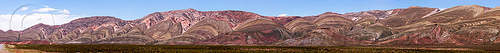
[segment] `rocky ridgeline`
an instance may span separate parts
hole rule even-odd
[[[43,24],[38,24],[21,31],[14,31],[10,30],[6,31],[0,30],[0,41],[6,42],[11,41],[28,41],[35,42],[39,41],[44,43],[33,43],[36,44],[50,44],[54,43],[61,44],[143,44],[166,45],[256,45],[279,46],[338,46],[361,45],[398,45],[411,44],[434,45],[459,45],[482,44],[496,44],[500,43],[499,34],[500,24],[500,7],[492,8],[484,7],[476,5],[466,5],[464,6],[458,6],[442,10],[435,8],[413,6],[403,9],[380,10],[366,11],[351,13],[340,14],[331,12],[326,12],[316,16],[282,16],[278,17],[272,16],[263,16],[250,12],[229,10],[223,11],[198,11],[193,9],[189,9],[160,12],[155,12],[140,19],[126,21],[114,17],[106,16],[96,16],[77,19],[65,24],[51,26]]]

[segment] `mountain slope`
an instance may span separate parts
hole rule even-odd
[[[315,16],[284,16],[280,17],[270,16],[263,16],[250,12],[230,10],[220,11],[200,11],[192,9],[177,10],[162,12],[155,12],[139,19],[133,20],[122,20],[114,17],[106,16],[96,16],[77,19],[65,24],[51,26],[43,24],[38,24],[22,31],[11,31],[13,30],[4,31],[0,30],[0,41],[20,41],[41,40],[61,44],[133,44],[178,45],[256,45],[279,46],[339,46],[362,45],[404,45],[408,44],[427,45],[460,45],[483,44],[496,44],[500,43],[499,35],[500,25],[500,7],[492,8],[484,7],[476,5],[465,5],[463,6],[458,6],[442,10],[435,8],[422,7],[414,6],[402,9],[380,10],[366,11],[341,14],[328,12]]]

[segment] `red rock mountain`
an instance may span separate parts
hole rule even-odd
[[[498,36],[500,28],[500,7],[491,8],[475,5],[466,5],[462,6],[457,6],[443,10],[435,8],[413,6],[402,9],[381,10],[365,11],[341,14],[330,12],[326,12],[316,16],[285,16],[281,17],[269,16],[262,16],[255,13],[231,10],[221,11],[198,11],[193,9],[189,9],[160,12],[155,12],[139,19],[126,21],[110,16],[96,16],[77,19],[65,24],[51,26],[43,24],[38,24],[21,31],[14,31],[10,30],[6,31],[0,30],[0,41],[25,41],[34,42],[39,41],[42,43],[31,43],[34,44],[50,44],[46,42],[61,44],[132,44],[177,45],[256,45],[279,46],[338,46],[361,45],[402,45],[406,44],[439,45],[459,45],[482,44],[499,44],[500,40]]]

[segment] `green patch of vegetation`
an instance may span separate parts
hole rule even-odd
[[[78,52],[101,52],[108,53],[106,52],[115,53],[119,53],[117,52],[124,53],[122,52],[128,53],[149,52],[163,52],[161,53],[169,52],[167,53],[175,52],[190,53],[197,52],[195,53],[204,52],[215,52],[217,53],[222,52],[226,53],[245,52],[259,53],[264,52],[280,52],[280,53],[284,52],[288,53],[289,52],[308,52],[306,53],[313,52],[315,53],[320,52],[498,52],[496,51],[485,51],[457,50],[434,50],[412,49],[405,49],[383,48],[373,48],[351,47],[336,47],[314,46],[231,46],[209,45],[120,45],[98,44],[61,44],[59,45],[14,45],[17,46],[13,49],[32,49],[49,52],[67,52],[71,53]]]

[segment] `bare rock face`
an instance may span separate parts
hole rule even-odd
[[[144,24],[140,24],[135,26],[130,29],[129,30],[126,34],[120,35],[116,37],[112,37],[108,39],[98,40],[100,41],[94,41],[98,43],[113,44],[145,44],[155,41],[154,39],[149,36],[148,36],[143,32],[146,30],[147,26]]]
[[[199,22],[204,19],[211,18],[213,18],[219,20],[223,20],[229,23],[232,29],[233,28],[238,25],[245,21],[250,19],[261,18],[265,18],[270,19],[270,20],[279,24],[283,25],[294,19],[301,18],[303,17],[295,16],[278,17],[266,16],[262,16],[254,13],[242,11],[229,10],[223,11],[199,11],[192,9],[185,9],[183,10],[178,10],[163,12],[156,12],[148,15],[140,19],[135,20],[132,22],[139,24],[147,24],[145,25],[149,28],[154,25],[161,22],[161,21],[170,20],[174,23],[181,23],[183,31],[184,32],[186,31],[195,24]]]
[[[220,20],[226,20],[230,23],[233,28],[238,25],[250,19],[253,19],[263,17],[259,15],[254,13],[242,11],[227,10],[225,11],[211,11],[205,12],[207,16],[219,19]]]
[[[122,26],[129,23],[126,23],[128,22],[122,20],[118,18],[107,16],[96,16],[92,17],[89,17],[77,19],[70,22],[66,24],[61,25],[62,28],[68,28],[75,27],[79,27],[79,29],[81,28],[86,29],[86,27],[95,26],[102,26],[100,25],[106,26],[103,24],[112,25],[118,26]]]
[[[352,27],[351,31],[357,30],[364,29],[369,26],[373,24],[378,23],[377,20],[378,20],[375,16],[371,15],[366,15],[368,16],[365,16],[360,19],[356,21],[355,20],[355,25]]]
[[[115,28],[114,30],[113,26],[99,26],[101,27],[97,27],[99,28],[97,29],[92,32],[92,36],[89,37],[91,37],[95,39],[95,40],[106,39],[106,37],[112,37],[112,33],[113,35]]]
[[[313,23],[319,27],[317,28],[330,29],[343,35],[344,34],[345,34],[351,30],[354,25],[354,22],[351,20],[347,19],[349,18],[346,18],[336,15],[330,15],[326,16],[322,16],[314,20]]]
[[[291,33],[292,37],[296,37],[306,34],[306,33],[311,31],[317,28],[318,26],[313,24],[312,22],[302,19],[296,19],[284,25],[289,31]]]
[[[72,42],[69,43],[89,43],[95,40],[94,38],[93,40],[91,36],[94,36],[92,34],[93,30],[90,28],[89,28],[87,29],[78,35],[76,39],[70,41]]]
[[[120,36],[129,32],[133,26],[130,24],[128,24],[124,26],[118,30],[114,31],[116,32],[111,36],[113,37],[110,37],[110,38],[118,36]]]
[[[66,35],[62,38],[57,40],[58,41],[53,41],[53,43],[67,43],[68,42],[76,39],[79,38],[80,32],[81,34],[80,30],[73,30],[72,32],[68,32],[70,33]]]
[[[65,24],[61,25],[60,25],[58,29],[60,29],[63,33],[63,35],[65,35],[74,30],[85,30],[89,28],[93,28],[91,29],[94,30],[98,29],[98,27],[103,26],[113,26],[113,28],[121,28],[119,27],[126,25],[124,24],[129,24],[129,23],[118,18],[107,16],[93,16],[95,17],[91,17],[81,18],[77,19]]]
[[[396,34],[379,40],[383,44],[387,43],[390,44],[450,44],[457,45],[478,44],[485,44],[493,42],[495,38],[496,39],[498,34],[497,31],[498,28],[492,26],[496,26],[495,21],[498,20],[496,16],[491,14],[495,12],[490,11],[483,13],[485,10],[489,10],[489,8],[486,8],[475,5],[469,6],[459,6],[451,8],[444,10],[419,20],[413,24],[406,25],[404,26],[391,28],[396,31],[401,31]]]
[[[356,38],[358,40],[375,41],[378,40],[378,39],[387,37],[392,35],[396,33],[397,32],[393,31],[390,29],[386,27],[379,23],[375,23],[377,24],[372,24],[369,26],[364,27],[361,29],[357,29],[347,33],[345,36],[352,37],[352,38]]]
[[[414,23],[414,22],[418,22],[416,21],[424,18],[424,16],[425,16],[431,13],[431,12],[435,12],[440,10],[436,8],[419,7],[408,7],[410,8],[402,9],[400,10],[402,11],[397,11],[399,12],[391,16],[386,19],[382,20],[381,23],[382,23],[386,26],[391,27],[398,27]]]
[[[463,39],[464,43],[473,44],[483,44],[491,42],[493,42],[499,37],[497,37],[500,32],[498,32],[500,28],[496,27],[488,26],[476,26],[472,27],[468,27],[464,29],[456,31],[455,34],[458,34],[456,35]]]
[[[9,31],[1,32],[0,35],[0,39],[1,37],[0,41],[3,41],[1,42],[6,41],[17,41],[19,36],[18,37],[19,33],[20,32],[11,31],[13,30],[7,30]]]
[[[424,22],[428,21],[426,22],[437,23],[452,23],[464,20],[475,19],[474,16],[477,16],[485,11],[485,9],[479,6],[475,5],[471,5],[467,6],[458,6],[446,9],[441,12],[431,15],[428,17],[426,17],[415,22]]]
[[[469,41],[476,41],[474,42],[469,42],[467,43],[476,44],[481,44],[494,43],[498,43],[498,36],[500,32],[498,32],[500,29],[500,28],[496,26],[499,26],[500,20],[497,19],[500,18],[500,12],[498,7],[497,7],[490,10],[475,17],[475,19],[471,20],[466,21],[468,22],[460,22],[454,25],[456,26],[460,26],[462,27],[457,27],[455,28],[460,28],[454,33],[461,36],[464,36],[461,38],[465,38]]]
[[[341,16],[349,19],[355,21],[357,21],[361,19],[366,16],[372,16],[376,17],[377,20],[375,21],[379,22],[381,20],[385,19],[394,14],[397,14],[395,13],[401,10],[398,9],[395,9],[391,10],[379,10],[365,11],[353,13],[349,13],[341,14]],[[322,16],[325,14],[320,14],[322,15],[318,15],[318,16]]]
[[[153,26],[149,29],[148,29],[144,32],[145,34],[150,36],[154,39],[156,40],[163,41],[182,34],[182,27],[180,23],[174,23],[170,20],[167,20],[163,21]]]
[[[377,23],[378,20],[377,17],[376,17],[372,15],[368,15],[364,16],[360,19],[354,22],[357,24],[360,24],[364,26],[367,25],[374,23]]]
[[[19,41],[32,40],[41,40],[43,35],[39,32],[27,32],[29,33],[20,35]]]
[[[280,17],[268,16],[262,16],[255,13],[240,11],[229,10],[221,11],[199,11],[192,9],[177,10],[164,12],[157,12],[147,15],[141,19],[126,21],[114,17],[106,16],[96,16],[77,19],[65,24],[51,26],[43,24],[38,24],[22,31],[11,31],[13,30],[4,31],[0,30],[0,41],[25,41],[40,40],[40,42],[48,42],[62,44],[133,44],[180,45],[256,45],[279,46],[338,46],[361,45],[384,45],[417,44],[426,45],[430,44],[439,45],[459,45],[482,44],[500,44],[499,33],[500,27],[500,7],[491,8],[474,5],[458,6],[442,10],[435,8],[422,7],[414,6],[403,9],[380,10],[366,11],[352,13],[340,14],[331,12],[327,12],[316,16],[307,16],[303,17],[297,16],[284,16]]]
[[[285,41],[278,42],[274,44],[271,45],[275,46],[273,45],[280,46],[344,46],[353,45],[357,44],[356,40],[350,38],[346,36],[341,35],[329,29],[316,29],[314,30],[309,32],[305,35],[300,36],[295,38],[285,40]]]
[[[75,43],[88,43],[96,41],[103,39],[107,39],[105,38],[108,37],[112,36],[112,35],[114,32],[113,26],[101,26],[99,27],[95,30],[94,30],[91,28],[87,29],[87,30],[80,34],[81,35],[76,37],[79,37],[72,41]],[[71,38],[75,36],[74,35],[72,36],[65,36],[67,37],[71,39],[73,39]]]
[[[162,41],[159,43],[156,44],[166,44],[183,43],[190,43],[200,41],[206,40],[217,36],[220,34],[225,33],[233,31],[232,30],[228,22],[222,20],[218,20],[211,18],[207,18],[194,25],[184,33],[182,35],[173,37],[172,39],[164,41]]]
[[[214,38],[199,42],[195,44],[204,45],[248,45],[265,45],[274,43],[280,41],[285,40],[291,38],[291,37],[287,31],[286,28],[281,25],[275,23],[267,19],[253,19],[246,21],[240,25],[239,25],[235,28],[233,32],[221,34]]]
[[[230,26],[234,27],[235,26],[248,19],[257,18],[262,16],[259,15],[254,13],[241,11],[235,11],[231,10],[223,11],[206,11],[208,12],[199,11],[192,9],[187,9],[183,10],[179,10],[163,12],[157,12],[149,15],[143,18],[137,20],[133,20],[137,23],[145,23],[148,28],[151,26],[164,20],[171,20],[175,23],[181,23],[183,31],[184,32],[193,25],[199,22],[204,19],[209,18],[215,18],[219,20],[224,20],[230,23]]]
[[[39,23],[41,24],[37,24],[32,27],[29,28],[23,31],[23,32],[20,36],[19,41],[34,40],[40,40],[45,39],[52,30],[50,30],[54,28],[52,27],[51,27],[48,25],[43,24]]]
[[[114,17],[104,16],[93,16],[95,17],[90,17],[77,19],[70,22],[56,27],[57,30],[53,31],[49,37],[48,35],[48,41],[56,43],[89,43],[97,40],[102,39],[106,37],[112,37],[112,36],[116,30],[120,28],[126,24],[128,24],[128,22],[122,20]]]
[[[293,21],[292,21],[285,25],[289,31],[293,32],[293,39],[290,39],[273,44],[273,45],[290,46],[333,46],[350,45],[359,43],[354,40],[354,39],[340,34],[339,32],[346,34],[351,31],[354,24],[354,22],[353,21],[343,17],[334,14],[330,15],[324,15],[319,17],[312,21],[308,21],[301,19],[297,19]]]
[[[383,41],[378,43],[380,44],[440,44],[449,43],[453,43],[452,35],[453,36],[455,35],[451,32],[449,32],[449,29],[444,27],[440,27],[443,25],[433,25],[435,26],[430,25],[425,27],[429,27],[427,28],[426,28],[414,30],[410,30],[403,32],[401,32],[392,36],[387,37],[379,39],[378,41]]]
[[[277,17],[265,16],[263,17],[271,20],[276,23],[281,25],[285,25],[287,23],[292,21],[293,20],[301,18],[305,18],[303,17],[295,16],[291,16]]]
[[[65,33],[60,31],[62,30],[55,30],[51,33],[49,34],[51,35],[47,36],[46,40],[48,40],[50,42],[58,40],[63,37],[63,33]]]
[[[297,19],[293,21],[292,21],[285,25],[289,31],[293,32],[293,37],[297,36],[306,35],[303,33],[307,33],[318,28],[325,29],[329,29],[334,31],[338,33],[347,34],[347,32],[351,31],[354,25],[354,22],[346,18],[336,15],[324,15],[326,16],[322,16],[312,21],[313,22],[301,19]]]
[[[134,35],[127,34],[123,35],[116,37],[104,40],[96,41],[97,44],[139,44],[141,45],[148,44],[154,41],[154,39],[150,37],[145,36],[135,35]]]
[[[108,27],[108,29],[110,28],[112,29],[119,28],[125,24],[127,24],[127,22],[117,18],[106,16],[93,16],[95,17],[90,17],[77,19],[65,24],[61,25],[50,26],[48,25],[42,24],[38,24],[19,32],[20,35],[16,36],[18,38],[13,38],[17,40],[9,40],[12,41],[18,41],[37,40],[45,40],[51,42],[55,42],[62,43],[70,41],[79,37],[82,37],[78,35],[84,35],[82,34],[78,34],[82,32],[78,31],[89,31],[97,30],[99,27],[104,26],[111,26],[113,27]],[[71,35],[69,39],[64,37],[67,35]],[[101,31],[97,32],[95,33],[101,33]],[[77,31],[79,32],[71,32],[73,31]],[[113,30],[107,30],[110,31],[115,31]],[[93,35],[91,34],[86,34],[89,35]],[[14,31],[12,32],[16,32],[18,31]],[[90,33],[92,32],[88,32],[86,33]],[[64,38],[66,38],[65,39],[61,39]]]

